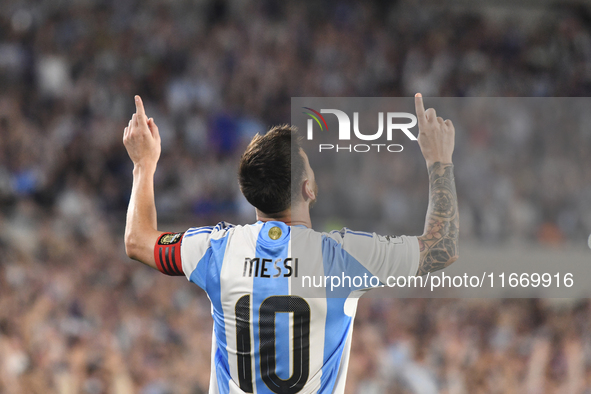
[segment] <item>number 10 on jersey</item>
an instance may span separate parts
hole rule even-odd
[[[294,394],[300,391],[308,380],[309,370],[310,308],[303,298],[296,296],[272,296],[265,299],[259,307],[259,361],[262,380],[271,391],[278,394]],[[237,344],[238,372],[240,388],[245,392],[253,393],[253,385],[251,355],[250,309],[251,295],[245,295],[238,300],[235,307]],[[291,355],[293,368],[292,376],[285,380],[276,375],[276,329],[275,318],[277,313],[293,313],[293,351]]]

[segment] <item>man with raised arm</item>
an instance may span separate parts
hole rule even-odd
[[[182,233],[158,232],[154,199],[153,179],[160,153],[160,135],[154,120],[146,116],[140,96],[135,96],[136,111],[124,132],[123,142],[134,164],[132,192],[127,217],[125,245],[128,256],[168,275],[185,276],[204,290],[212,302],[213,333],[210,393],[344,393],[358,290],[367,290],[367,285],[342,284],[338,297],[308,293],[301,286],[302,273],[324,275],[375,276],[384,284],[389,276],[421,275],[445,268],[458,258],[458,213],[452,162],[455,132],[452,122],[438,117],[432,108],[425,111],[421,94],[416,94],[415,101],[419,130],[418,141],[429,171],[430,187],[429,206],[423,235],[392,237],[344,229],[327,233],[316,232],[312,228],[309,211],[318,191],[313,171],[290,126],[276,126],[263,135],[255,136],[240,159],[238,180],[242,193],[256,210],[257,223],[236,226],[221,222],[214,226],[194,227]]]

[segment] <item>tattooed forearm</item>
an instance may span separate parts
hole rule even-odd
[[[424,234],[419,237],[420,259],[417,275],[421,275],[443,269],[455,261],[458,256],[459,221],[455,183],[453,172],[453,164],[444,164],[437,162],[429,167],[430,195]]]

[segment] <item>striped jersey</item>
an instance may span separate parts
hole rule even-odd
[[[366,289],[385,283],[389,276],[415,275],[419,262],[419,248],[417,238],[408,236],[392,237],[344,229],[325,234],[302,226],[290,226],[278,221],[260,222],[237,227],[220,221],[216,226],[191,228],[180,238],[180,252],[172,250],[172,259],[180,259],[185,276],[207,292],[212,305],[213,327],[210,394],[273,393],[298,393],[313,394],[344,393],[354,318],[359,295]],[[170,258],[167,251],[164,261]]]

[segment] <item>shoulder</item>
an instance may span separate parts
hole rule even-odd
[[[183,242],[193,244],[207,242],[208,245],[214,242],[232,239],[237,240],[245,239],[246,240],[256,240],[263,225],[263,223],[257,223],[241,225],[236,225],[223,221],[222,221],[213,226],[191,227],[183,234]]]
[[[184,233],[183,240],[190,238],[212,238],[214,239],[223,237],[228,235],[230,231],[234,229],[236,226],[225,221],[221,221],[214,226],[191,227]]]
[[[347,241],[358,240],[365,240],[365,241],[377,238],[382,237],[375,233],[366,232],[362,231],[355,231],[350,229],[346,227],[341,228],[343,229],[321,233],[325,236],[332,239],[338,243],[342,243]]]

